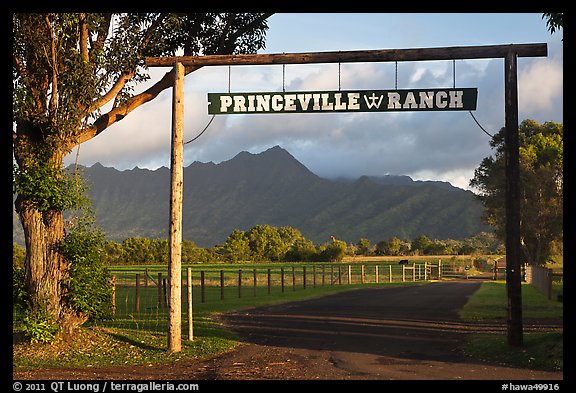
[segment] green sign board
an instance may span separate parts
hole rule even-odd
[[[384,90],[327,91],[289,92],[231,93],[208,93],[208,114],[251,114],[274,113],[305,113],[338,112],[439,111],[475,110],[477,101],[477,88],[449,88],[447,89],[420,89]]]

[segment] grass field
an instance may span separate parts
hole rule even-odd
[[[278,281],[274,281],[268,294],[266,272],[257,281],[265,284],[256,288],[256,297],[250,284],[252,267],[247,265],[216,265],[214,271],[218,273],[215,285],[207,286],[206,301],[200,302],[199,288],[194,283],[193,317],[194,341],[187,341],[187,307],[183,306],[183,339],[182,352],[174,354],[167,353],[166,324],[166,310],[157,307],[158,291],[154,286],[140,288],[141,294],[140,313],[134,313],[134,286],[119,286],[117,290],[117,319],[82,328],[74,340],[58,342],[52,345],[17,343],[13,345],[13,363],[15,369],[47,367],[92,367],[116,365],[150,365],[173,362],[185,358],[203,358],[230,350],[239,344],[235,336],[211,318],[214,313],[304,299],[372,286],[423,285],[423,281],[395,281],[391,283],[383,276],[379,284],[374,284],[374,271],[365,266],[366,277],[370,276],[370,283],[360,284],[359,265],[354,263],[359,272],[353,284],[328,284],[327,278],[322,286],[319,273],[322,267],[316,266],[317,280],[315,288],[310,277],[305,290],[300,281],[294,291],[291,286],[291,275],[283,293]],[[525,345],[517,350],[512,350],[505,344],[505,334],[475,335],[465,349],[473,357],[498,361],[506,364],[550,370],[562,370],[562,332],[542,332],[538,333],[525,333]],[[485,282],[479,291],[471,297],[461,313],[463,320],[475,321],[505,319],[506,311],[505,282]],[[524,318],[543,319],[561,319],[563,312],[562,303],[547,299],[527,284],[522,286]],[[220,301],[219,270],[226,270],[225,276],[230,275],[230,286],[225,288],[224,299]],[[143,272],[143,266],[121,268],[114,272],[120,277],[131,278],[136,271]],[[246,285],[238,298],[237,277],[238,268],[246,269]],[[164,267],[147,267],[152,277]],[[303,264],[295,264],[295,268],[301,268]],[[148,304],[142,299],[151,299]],[[278,265],[269,267],[276,269]],[[325,268],[325,273],[331,269]]]
[[[563,331],[544,331],[540,332],[523,332],[524,345],[520,347],[510,347],[507,343],[507,333],[493,334],[474,334],[464,348],[465,352],[476,358],[498,362],[519,367],[553,371],[563,371]],[[507,308],[506,285],[504,281],[484,282],[481,287],[471,298],[459,313],[463,320],[473,322],[499,320],[505,323],[507,316]],[[532,286],[524,283],[522,287],[523,321],[557,321],[563,319],[563,303],[555,300],[549,300]]]

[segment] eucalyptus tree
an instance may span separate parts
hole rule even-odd
[[[545,264],[553,255],[556,249],[563,242],[563,124],[551,122],[540,124],[533,120],[525,120],[519,125],[520,141],[520,156],[521,222],[520,227],[521,241],[527,262],[534,264]],[[505,192],[505,169],[504,128],[491,139],[490,145],[495,151],[495,155],[484,158],[475,172],[474,178],[469,183],[481,192],[479,196],[485,208],[483,218],[488,224],[494,227],[496,236],[505,240],[505,211],[504,206]]]
[[[135,95],[135,86],[150,79],[144,60],[146,56],[197,55],[242,53],[254,53],[265,46],[268,14],[199,13],[189,14],[149,13],[116,14],[108,13],[16,13],[12,15],[13,29],[13,145],[15,206],[24,230],[26,246],[25,270],[26,286],[32,309],[41,307],[67,331],[71,331],[85,320],[84,316],[68,303],[65,283],[69,272],[69,263],[64,256],[60,246],[66,232],[62,213],[79,203],[76,182],[66,176],[63,170],[63,159],[74,147],[95,137],[106,130],[113,132],[113,125],[127,116],[136,108],[154,99],[163,91],[173,85],[174,75],[171,70],[144,91]],[[187,75],[199,68],[191,66],[184,69]]]

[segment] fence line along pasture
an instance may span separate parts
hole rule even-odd
[[[250,298],[273,295],[280,296],[287,292],[308,291],[327,286],[360,285],[369,285],[399,282],[434,280],[442,277],[442,262],[434,263],[427,262],[407,264],[370,262],[364,263],[320,263],[208,265],[198,265],[184,266],[182,270],[182,303],[183,321],[187,317],[188,303],[188,281],[187,272],[191,271],[191,295],[193,307],[216,302],[238,300],[242,299],[249,302]],[[148,266],[125,266],[109,268],[113,275],[114,291],[114,319],[105,323],[109,326],[165,332],[168,315],[168,282],[167,265],[150,265]]]

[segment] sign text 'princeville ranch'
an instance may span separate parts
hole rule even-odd
[[[460,89],[429,89],[333,91],[295,92],[230,93],[208,93],[208,114],[247,114],[270,113],[306,113],[329,112],[375,112],[398,111],[440,111],[475,110],[477,101],[477,88],[462,88]]]

